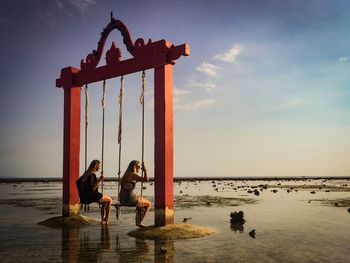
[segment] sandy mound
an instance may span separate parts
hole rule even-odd
[[[136,237],[141,239],[160,240],[172,240],[187,239],[205,237],[214,234],[215,232],[214,230],[206,227],[202,227],[189,224],[171,224],[163,227],[159,227],[151,226],[137,229],[128,233],[129,236]]]
[[[53,217],[38,223],[39,225],[43,225],[54,228],[59,228],[67,226],[74,227],[76,227],[93,223],[95,222],[94,220],[90,218],[85,216],[79,215],[80,216],[62,217],[64,216]]]

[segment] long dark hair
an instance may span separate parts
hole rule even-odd
[[[88,169],[83,173],[82,178],[83,176],[83,181],[85,181],[87,177],[87,176],[92,170],[96,168],[97,164],[98,164],[102,163],[98,160],[96,159],[94,160],[93,160],[90,164]]]
[[[124,185],[126,178],[127,175],[134,172],[134,169],[137,164],[140,164],[140,161],[136,160],[132,160],[129,164],[122,178],[121,179],[121,185]]]
[[[102,163],[98,160],[96,159],[92,161],[89,166],[88,171],[90,171],[96,167],[96,165]]]

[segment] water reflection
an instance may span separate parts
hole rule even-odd
[[[150,249],[148,244],[147,241],[139,239],[135,239],[135,241],[134,246],[130,246],[129,243],[125,246],[123,248],[120,241],[119,236],[117,233],[116,240],[116,256],[118,260],[118,262],[132,262],[137,260],[142,262],[147,260],[147,258],[149,258],[148,252],[149,254]]]
[[[74,228],[64,227],[66,228],[62,228],[62,239],[61,243],[62,251],[61,257],[62,255],[63,262],[78,262],[79,254],[79,228]]]
[[[85,262],[89,261],[94,262],[98,262],[103,261],[103,251],[110,250],[112,249],[112,243],[110,235],[108,226],[103,225],[105,226],[101,226],[100,233],[100,240],[93,239],[93,233],[90,233],[90,231],[84,231],[83,233],[79,227],[66,227],[62,228],[62,244],[61,249],[63,262]]]
[[[243,224],[231,224],[230,227],[232,231],[237,232],[243,233],[244,232],[244,228]]]
[[[109,231],[109,227],[106,225],[101,225],[101,229],[100,238],[101,241],[100,246],[101,250],[111,250],[112,248],[112,243]]]
[[[166,241],[154,241],[155,245],[154,246],[154,262],[166,263],[170,263],[174,262],[174,256],[175,252],[174,245],[174,241],[170,240]]]
[[[148,262],[152,261],[162,263],[170,263],[174,262],[174,256],[175,252],[174,245],[174,241],[152,241],[139,239],[129,240],[125,240],[125,236],[123,234],[120,239],[118,234],[116,234],[115,243],[115,249],[114,249],[109,227],[104,225],[105,226],[101,226],[99,233],[96,228],[92,228],[66,227],[62,228],[61,256],[63,262],[102,262],[111,260],[118,262]],[[151,248],[154,243],[154,249]],[[153,251],[153,259],[152,256],[152,249]]]

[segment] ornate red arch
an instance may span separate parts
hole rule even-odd
[[[63,68],[59,77],[56,81],[56,86],[64,89],[64,138],[63,161],[63,217],[79,214],[79,198],[75,183],[79,176],[80,150],[81,91],[83,85],[124,75],[144,70],[154,69],[154,116],[155,121],[154,125],[155,131],[154,157],[155,199],[155,226],[162,226],[173,222],[174,218],[173,201],[173,107],[172,84],[172,67],[180,56],[188,56],[190,52],[188,43],[177,46],[163,39],[153,42],[150,38],[146,43],[141,37],[133,43],[131,36],[126,26],[120,21],[112,17],[110,22],[102,32],[97,49],[88,54],[85,60],[81,60],[81,68],[69,67]],[[122,61],[121,51],[113,41],[111,47],[106,53],[106,65],[97,67],[102,57],[105,44],[109,34],[115,29],[119,30],[127,50],[133,57]]]

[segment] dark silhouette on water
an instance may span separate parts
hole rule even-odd
[[[231,230],[236,231],[234,232],[238,231],[242,233],[243,233],[244,229],[244,228],[243,224],[245,223],[244,214],[243,210],[238,212],[231,212],[230,217],[231,217],[230,221],[231,225]]]
[[[255,239],[255,229],[253,229],[253,230],[249,232],[249,236]]]

